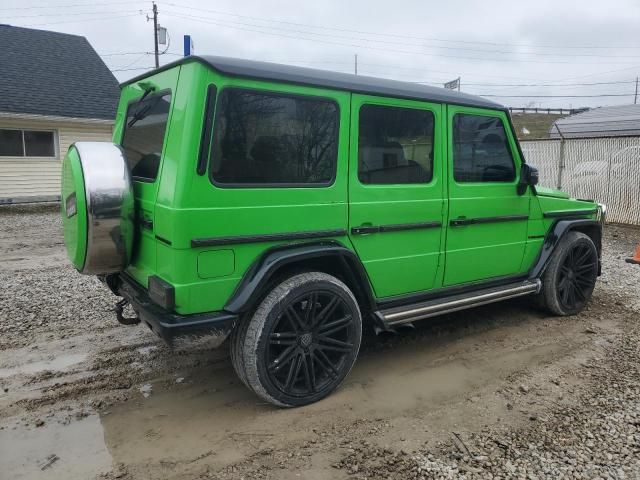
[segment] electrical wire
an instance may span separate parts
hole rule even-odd
[[[111,2],[101,3],[89,2],[81,4],[53,5],[49,4],[47,5],[43,5],[23,7],[4,7],[0,8],[0,11],[13,10],[21,10],[44,9],[54,9],[65,8],[84,7],[107,6],[126,4],[130,5],[133,4],[147,4],[147,2],[142,0],[129,0],[125,1]]]
[[[268,19],[261,17],[244,15],[216,10],[183,5],[167,2],[164,5],[205,12],[265,22],[269,22],[308,28],[321,29],[333,31],[379,36],[432,41],[448,43],[479,44],[499,46],[568,49],[630,49],[637,50],[640,46],[621,45],[617,46],[589,45],[578,46],[533,44],[491,42],[448,39],[410,35],[377,32],[333,27],[272,19]]]
[[[117,16],[105,17],[91,18],[87,18],[65,21],[52,22],[31,24],[19,25],[19,27],[23,27],[46,26],[59,24],[74,23],[92,21],[102,21],[116,19],[131,17],[140,15],[136,12],[135,14],[121,15]]]
[[[163,10],[164,12],[179,18],[196,21],[207,24],[212,24],[220,27],[244,31],[248,31],[261,34],[314,42],[326,44],[353,47],[381,51],[422,56],[433,57],[453,58],[463,60],[517,63],[563,64],[580,65],[600,65],[604,64],[613,65],[630,64],[636,62],[593,62],[583,63],[566,61],[536,60],[526,60],[502,58],[491,58],[469,57],[454,55],[402,50],[375,46],[341,42],[318,38],[310,38],[298,35],[296,33],[304,35],[313,34],[310,32],[294,31],[290,31],[290,34],[267,31],[263,28],[272,28],[237,22],[232,22],[243,26],[237,26],[224,23],[205,17],[197,17],[179,12]],[[257,27],[264,30],[260,30],[251,27]]]
[[[634,96],[634,92],[629,94],[608,94],[586,95],[506,95],[484,94],[475,94],[483,97],[500,98],[593,98],[616,97],[627,97]]]
[[[131,13],[131,10],[118,10],[116,11],[95,11],[89,12],[59,13],[49,13],[43,14],[43,13],[31,15],[8,15],[7,18],[23,18],[46,17],[66,17],[71,16],[94,15],[110,14],[121,13]]]

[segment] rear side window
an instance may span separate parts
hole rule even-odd
[[[375,105],[363,105],[360,110],[359,123],[358,178],[362,184],[417,184],[430,182],[433,176],[433,160],[434,116],[432,112],[423,110]]]
[[[305,185],[327,185],[333,182],[336,169],[338,125],[338,107],[333,101],[321,98],[258,92],[241,89],[225,89],[220,93],[216,113],[215,131],[211,165],[211,176],[214,183],[223,185],[268,186]]]
[[[512,182],[516,176],[514,163],[503,123],[500,118],[487,116],[464,114],[455,114],[453,121],[453,156],[454,178],[456,182]]]
[[[122,141],[122,145],[133,178],[144,181],[153,181],[157,178],[171,102],[171,95],[167,93],[150,95],[140,101],[133,102],[128,107],[125,127]]]

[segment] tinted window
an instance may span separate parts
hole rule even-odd
[[[500,118],[476,115],[462,114],[455,114],[453,124],[453,153],[454,179],[458,182],[509,182],[515,180],[515,168],[503,123]]]
[[[157,176],[161,157],[171,100],[171,94],[151,95],[140,101],[132,103],[128,109],[122,144],[131,173],[134,178],[150,181],[155,180]]]
[[[0,130],[0,156],[24,156],[22,133],[22,130]]]
[[[245,184],[249,185],[266,184],[330,184],[335,176],[337,150],[338,114],[337,106],[330,100],[297,96],[289,96],[226,88],[220,95],[216,114],[214,146],[212,150],[212,178],[218,184]]]
[[[365,105],[360,108],[359,126],[358,178],[363,184],[400,184],[427,183],[432,179],[433,169],[434,116],[430,111],[373,105]]]
[[[26,156],[45,157],[55,157],[54,134],[50,131],[32,131],[26,130],[23,132],[26,152]]]

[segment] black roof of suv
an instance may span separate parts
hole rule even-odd
[[[198,61],[225,75],[320,87],[373,95],[380,95],[426,101],[495,109],[505,109],[502,105],[480,97],[442,88],[407,82],[295,66],[233,58],[214,56],[191,56],[166,65],[159,69],[163,70],[190,61]],[[128,84],[149,76],[153,71],[131,79],[122,84]]]

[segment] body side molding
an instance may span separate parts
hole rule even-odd
[[[428,221],[430,222],[425,222],[401,224],[391,224],[375,226],[373,225],[368,225],[351,228],[351,234],[358,235],[376,233],[384,233],[423,229],[441,228],[442,224],[440,221]]]
[[[450,220],[450,226],[454,227],[471,225],[478,224],[500,223],[516,221],[524,221],[529,219],[529,215],[507,215],[505,216],[484,217],[476,218],[462,218],[454,219]]]
[[[279,233],[256,235],[247,235],[228,237],[220,237],[193,239],[191,241],[191,246],[195,248],[199,247],[229,245],[237,244],[254,243],[277,241],[285,241],[309,239],[315,239],[337,237],[345,236],[348,232],[344,229],[336,229],[332,230],[310,231],[299,232]]]

